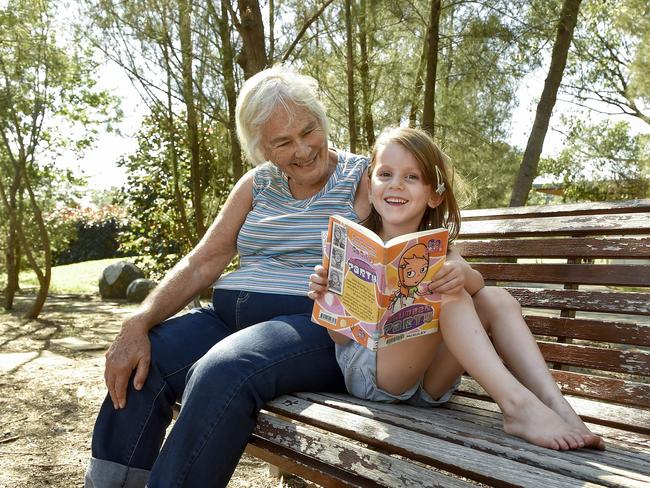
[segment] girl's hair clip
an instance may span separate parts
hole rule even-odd
[[[436,192],[437,194],[442,195],[445,191],[446,189],[442,173],[438,166],[436,165],[435,167],[437,183]]]

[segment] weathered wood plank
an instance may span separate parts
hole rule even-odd
[[[545,359],[549,362],[560,364],[570,365],[607,371],[612,371],[640,375],[650,375],[650,353],[596,347],[574,344],[554,343],[542,341],[538,341],[538,345]]]
[[[522,288],[516,287],[507,287],[508,291],[516,298],[523,307],[554,309],[563,309],[581,311],[643,315],[650,315],[650,301],[647,293],[608,292],[594,291],[545,289]]]
[[[595,202],[571,204],[531,206],[498,208],[464,210],[461,212],[463,220],[482,220],[508,218],[517,218],[526,217],[530,218],[551,216],[582,215],[620,214],[622,213],[650,211],[650,199],[639,199],[635,200],[604,202]]]
[[[484,279],[489,280],[507,282],[578,284],[614,286],[650,286],[650,265],[622,265],[600,264],[534,264],[528,263],[524,264],[508,263],[472,263],[472,267],[483,275]]]
[[[276,467],[281,471],[289,472],[304,479],[316,483],[325,488],[355,488],[359,487],[370,488],[375,488],[382,485],[338,469],[295,451],[270,442],[257,435],[253,435],[246,448],[246,453],[267,462]]]
[[[453,487],[464,488],[475,485],[428,468],[377,452],[351,442],[344,437],[334,434],[326,435],[307,426],[293,423],[281,418],[267,414],[262,411],[258,417],[255,433],[272,443],[298,452],[305,456],[310,456],[360,477],[369,479],[381,486],[411,488],[432,487]],[[290,397],[282,397],[285,401]],[[291,397],[292,402],[297,400]]]
[[[585,480],[580,480],[510,460],[500,456],[496,456],[420,433],[322,405],[317,404],[294,397],[284,396],[266,405],[270,410],[365,443],[385,451],[407,457],[482,482],[495,486],[521,486],[547,488],[551,486],[602,486]],[[628,486],[642,486],[638,484]]]
[[[548,336],[557,336],[601,342],[607,342],[630,345],[650,346],[650,326],[642,324],[561,317],[545,317],[526,314],[525,320],[533,334]]]
[[[529,237],[566,236],[643,235],[648,235],[648,220],[649,212],[612,215],[566,216],[538,218],[527,218],[508,220],[495,220],[467,221],[462,224],[460,235],[462,239],[479,238]]]
[[[567,371],[551,370],[551,373],[563,392],[585,397],[604,400],[646,408],[650,408],[650,384],[634,382],[616,378],[604,377],[589,375]]]
[[[433,409],[417,408],[402,404],[389,404],[365,401],[350,397],[337,397],[308,393],[299,393],[298,397],[401,427],[457,443],[532,466],[577,478],[613,486],[639,486],[639,482],[650,483],[650,476],[639,476],[634,473],[650,462],[650,454],[646,453],[634,457],[620,454],[620,450],[614,449],[607,452],[597,452],[587,449],[570,452],[560,452],[538,447],[503,432],[500,419],[496,422],[493,416],[485,417],[478,412],[473,414],[450,410],[445,408]],[[578,459],[590,462],[577,464]],[[594,463],[598,463],[599,468],[594,469]],[[602,481],[606,474],[607,482]]]
[[[501,258],[505,257],[528,258],[554,258],[627,259],[646,259],[650,257],[650,241],[647,237],[627,238],[610,237],[604,238],[581,238],[577,237],[563,238],[557,238],[535,239],[531,238],[525,239],[462,240],[455,240],[454,245],[460,254],[466,258]]]

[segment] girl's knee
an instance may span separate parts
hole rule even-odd
[[[473,301],[476,308],[479,313],[483,311],[488,313],[493,311],[501,313],[507,313],[512,312],[520,314],[521,312],[521,307],[518,301],[506,290],[502,288],[493,286],[485,286],[473,296]]]

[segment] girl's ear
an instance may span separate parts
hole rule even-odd
[[[428,206],[431,208],[435,208],[441,204],[443,200],[443,195],[437,194],[439,193],[434,192],[430,198],[428,202]]]

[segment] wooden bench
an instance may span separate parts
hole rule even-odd
[[[320,393],[298,393],[273,400],[259,415],[258,424],[246,452],[322,486],[453,487],[461,486],[590,487],[595,486],[650,487],[650,200],[637,201],[466,211],[457,247],[489,281],[505,287],[521,302],[527,321],[559,385],[590,428],[606,438],[607,452],[583,449],[564,453],[540,448],[504,433],[499,410],[471,378],[463,378],[461,389],[447,406],[436,409],[421,409],[403,405],[387,405],[358,400],[350,396]]]

